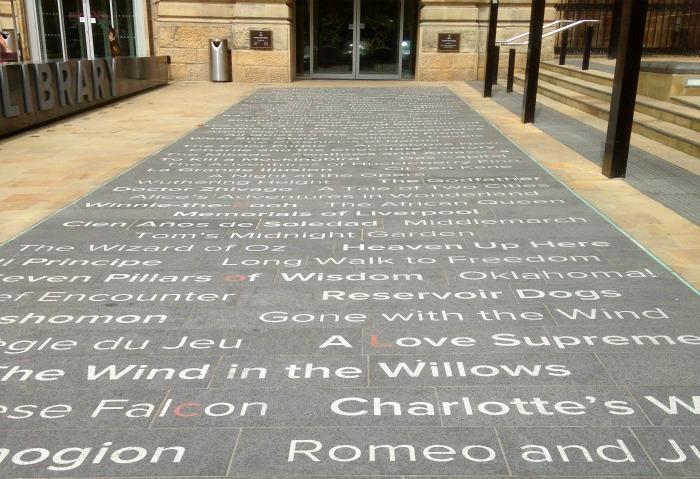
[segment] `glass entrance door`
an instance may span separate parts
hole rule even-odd
[[[134,56],[138,55],[136,41],[136,3],[132,0],[30,0],[35,2],[36,22],[42,61],[89,58],[105,58],[111,56],[109,34],[111,27],[116,32],[120,47],[120,54],[124,56]]]
[[[88,47],[87,33],[85,27],[85,18],[83,0],[58,0],[64,26],[65,44],[65,55],[67,59],[79,59],[87,57]]]
[[[358,0],[359,13],[359,31],[357,77],[366,79],[379,78],[400,77],[399,65],[400,61],[400,48],[402,9],[402,0]]]
[[[92,46],[95,58],[104,58],[110,56],[109,29],[113,24],[109,0],[91,0],[86,2],[89,9],[89,14],[90,18],[89,23],[90,34],[92,41]]]
[[[404,0],[313,0],[311,30],[312,49],[311,76],[315,78],[357,79],[400,79],[401,75],[400,67],[402,55],[401,46]]]
[[[314,76],[321,78],[354,78],[355,22],[355,0],[315,0],[313,7],[313,68]]]

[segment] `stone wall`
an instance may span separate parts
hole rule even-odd
[[[235,5],[231,2],[227,3],[200,1],[185,2],[166,0],[152,4],[155,55],[169,55],[171,59],[171,75],[174,80],[207,80],[209,76],[209,38],[226,39],[232,44],[232,20]]]
[[[9,30],[13,29],[13,25],[11,13],[11,2],[8,0],[0,0],[0,29],[5,30]]]
[[[170,55],[172,59],[172,78],[176,80],[204,80],[208,78],[208,38],[227,38],[231,47],[234,81],[244,83],[281,83],[293,81],[295,77],[294,53],[295,35],[293,20],[294,0],[235,0],[197,1],[163,0],[153,4],[153,29],[155,33],[155,53],[161,55]],[[470,80],[483,76],[489,8],[489,0],[421,0],[421,7],[417,58],[416,79],[424,81],[455,80]],[[527,30],[531,3],[524,0],[500,0],[498,39],[504,39]],[[249,33],[251,29],[272,30],[274,47],[272,51],[250,50]],[[461,33],[461,44],[459,53],[437,53],[437,38],[439,33]],[[543,59],[551,58],[553,54],[553,41],[548,39],[543,46]],[[547,7],[546,21],[556,18],[554,7]],[[501,69],[505,71],[508,53],[505,48],[501,56]],[[518,65],[524,64],[524,53],[518,53]]]
[[[209,38],[227,39],[231,47],[234,81],[242,83],[286,83],[294,80],[294,0],[146,0],[150,3],[152,16],[151,31],[156,55],[168,55],[172,58],[171,75],[174,80],[207,80],[209,76]],[[485,47],[489,10],[489,0],[422,0],[418,41],[416,79],[424,81],[455,80],[469,80],[483,77],[485,58]],[[498,39],[504,39],[528,30],[530,2],[525,0],[500,0]],[[249,33],[251,29],[272,30],[274,47],[272,51],[250,50]],[[439,33],[460,33],[461,47],[458,53],[437,53],[437,38]],[[0,28],[8,30],[13,28],[10,0],[0,0]],[[543,46],[543,59],[553,57],[553,39],[546,39]],[[20,1],[15,0],[15,8],[19,17],[21,31],[25,32]],[[546,22],[555,18],[554,4],[561,0],[554,0],[546,11]],[[501,53],[501,75],[505,74],[508,53],[505,47]],[[526,48],[519,46],[518,65],[523,66]]]
[[[418,61],[416,79],[424,81],[449,80],[472,80],[478,78],[483,78],[486,58],[485,52],[490,6],[488,1],[476,1],[446,2],[442,0],[422,0]],[[528,30],[531,2],[520,0],[500,0],[497,40],[503,40]],[[460,53],[437,53],[437,38],[439,33],[461,33]],[[549,38],[543,42],[543,60],[553,57],[553,39]],[[516,66],[524,67],[526,47],[517,47]],[[501,73],[505,74],[507,67],[508,50],[504,46],[499,64]],[[545,14],[545,22],[555,19],[556,13],[553,7],[548,7]]]
[[[228,39],[231,43],[232,33],[232,25],[213,23],[203,25],[195,23],[188,23],[160,22],[157,26],[157,34],[156,55],[167,55],[171,57],[171,77],[175,80],[209,80],[209,38]]]
[[[24,22],[24,13],[22,7],[22,2],[15,0],[0,0],[0,28],[4,31],[13,31],[15,28],[12,15],[12,1],[14,1],[14,6],[18,31],[19,29],[20,45],[25,58],[28,57],[28,45],[25,34],[26,30]]]
[[[269,0],[265,3],[245,2],[237,2],[233,27],[234,40],[233,45],[233,67],[234,81],[241,83],[272,83],[289,82],[293,80],[293,26],[291,20],[293,13],[292,7],[283,0]],[[268,30],[272,32],[273,50],[250,50],[250,30]]]
[[[227,39],[232,53],[234,80],[242,83],[251,82],[257,83],[288,82],[293,80],[290,48],[292,29],[290,18],[292,10],[284,0],[276,0],[212,2],[185,2],[166,0],[155,5],[153,27],[156,32],[155,49],[157,55],[171,55],[171,72],[173,80],[205,80],[209,78],[209,38]],[[249,43],[249,33],[251,29],[272,30],[274,51],[251,51]]]

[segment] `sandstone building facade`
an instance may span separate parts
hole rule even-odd
[[[0,0],[0,24],[4,30],[13,29],[10,14],[10,2],[14,2],[25,59],[40,61],[80,56],[99,57],[105,53],[105,36],[110,24],[117,23],[123,52],[132,55],[167,55],[171,57],[171,75],[174,80],[207,80],[209,75],[209,38],[228,39],[231,50],[234,82],[285,83],[301,78],[415,79],[420,81],[471,80],[483,75],[490,0],[218,0],[206,1],[184,0]],[[525,0],[500,0],[498,39],[503,39],[528,30],[530,2]],[[439,52],[441,33],[453,42],[451,51]],[[251,31],[264,36],[261,50],[251,43]],[[545,59],[554,50],[551,38],[544,42]],[[84,27],[86,39],[65,38]],[[554,19],[556,14],[553,3],[547,7],[546,20]],[[518,63],[524,62],[524,47],[519,47]]]

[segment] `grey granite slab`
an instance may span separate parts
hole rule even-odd
[[[698,454],[698,439],[700,435],[700,430],[696,427],[656,427],[654,428],[633,428],[634,432],[659,471],[665,476],[688,477],[696,477],[698,465],[700,464],[700,454]]]
[[[148,477],[397,478],[434,477],[597,477],[700,476],[693,450],[698,411],[699,294],[536,163],[446,88],[386,88],[264,88],[0,248],[0,477],[144,478]],[[531,443],[549,448],[553,460],[542,462],[522,458],[522,445]],[[672,437],[690,454],[684,463],[658,462],[669,454]],[[566,462],[557,447],[585,446],[591,462],[579,448]]]
[[[11,436],[3,436],[0,450],[9,449],[0,464],[0,476],[9,478],[74,477],[86,478],[107,477],[126,477],[167,474],[179,476],[195,475],[200,476],[221,475],[225,474],[239,431],[235,430],[192,430],[183,435],[183,430],[159,430],[137,431],[106,429],[88,429],[83,431],[67,430],[37,431],[14,431]]]
[[[633,475],[645,477],[660,476],[630,429],[602,427],[592,428],[550,428],[532,427],[530,428],[499,428],[498,431],[511,472],[517,476],[555,477],[583,475],[594,476],[620,476]]]
[[[424,428],[415,429],[378,429],[356,428],[330,429],[245,429],[242,433],[228,476],[277,474],[318,475],[360,475],[379,472],[383,474],[421,474],[428,469],[431,473],[450,474],[496,475],[507,473],[506,465],[499,451],[498,441],[493,428]]]
[[[654,426],[700,427],[700,391],[698,387],[665,387],[636,386],[628,388]]]

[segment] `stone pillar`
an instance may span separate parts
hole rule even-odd
[[[475,78],[479,53],[477,48],[478,42],[479,9],[474,1],[466,1],[446,2],[442,0],[422,0],[419,21],[419,28],[416,73],[416,79],[420,81],[468,80]],[[438,37],[439,33],[456,33],[460,35],[460,48],[458,53],[438,53],[437,49]]]
[[[240,0],[235,3],[233,26],[233,71],[234,81],[238,83],[280,83],[291,82],[294,78],[294,65],[293,58],[294,32],[291,19],[293,14],[292,3],[285,0]],[[272,32],[273,50],[250,50],[250,30],[268,30]]]
[[[153,9],[155,37],[155,55],[169,55],[171,59],[170,71],[173,80],[209,80],[209,39],[213,38],[228,39],[231,46],[233,40],[232,29],[232,23],[235,5],[230,1],[226,3],[215,2],[184,2],[168,0],[164,0],[154,5]]]
[[[293,81],[292,42],[293,28],[291,22],[293,0],[218,0],[198,1],[162,0],[154,5],[154,28],[156,32],[156,53],[160,55],[171,55],[171,77],[176,80],[207,80],[209,76],[209,38],[227,39],[231,49],[234,81],[259,83],[288,82]],[[250,50],[249,30],[272,30],[274,49],[270,51]]]
[[[486,43],[490,0],[422,0],[420,19],[416,79],[423,81],[456,80],[473,80],[484,76],[486,57]],[[526,0],[500,0],[498,29],[496,39],[502,40],[527,31],[529,24],[530,2]],[[460,53],[437,53],[437,39],[439,33],[459,33],[461,37]],[[543,61],[553,58],[554,37],[543,40]],[[499,64],[499,73],[502,78],[507,70],[508,48],[502,48]],[[524,64],[526,47],[518,47],[516,68],[521,68]],[[545,13],[546,22],[556,19],[556,12],[552,6],[560,0],[555,0]]]

